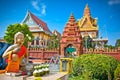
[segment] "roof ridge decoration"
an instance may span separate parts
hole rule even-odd
[[[87,3],[84,9],[84,14],[82,18],[78,21],[80,27],[82,27],[87,20],[88,22],[89,23],[91,28],[96,27],[97,27],[97,19],[91,17],[90,10],[89,6],[88,5]]]
[[[68,23],[75,22],[76,22],[75,18],[73,13],[72,12],[68,20]]]
[[[84,16],[89,16],[90,17],[91,16],[90,11],[90,9],[87,3],[86,6],[84,9]]]

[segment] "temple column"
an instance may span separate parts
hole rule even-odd
[[[46,39],[44,40],[45,44],[45,48],[46,46]]]
[[[96,43],[95,48],[97,49],[98,48],[97,41],[94,43]]]
[[[36,39],[34,39],[34,46],[36,46]]]
[[[102,48],[103,50],[104,46],[104,42],[101,42]]]
[[[46,40],[46,47],[47,45],[47,38]]]
[[[45,46],[45,43],[43,38],[43,46]]]
[[[48,46],[48,40],[46,40],[46,46]]]

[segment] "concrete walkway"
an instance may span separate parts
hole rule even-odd
[[[62,73],[56,72],[58,73],[51,73],[47,75],[45,75],[41,77],[42,79],[43,80],[58,80],[56,79],[61,78],[61,80],[67,80],[68,76],[66,73]],[[0,74],[0,80],[35,80],[37,77],[32,76],[28,77],[25,76],[15,77],[13,73],[11,73],[13,74],[9,76],[9,75],[4,74]]]

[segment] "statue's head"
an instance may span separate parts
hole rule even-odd
[[[16,44],[23,45],[24,41],[24,34],[21,32],[17,32],[14,36],[14,43]]]

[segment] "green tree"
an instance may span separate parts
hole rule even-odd
[[[56,38],[58,37],[54,34],[52,34],[51,38],[49,39],[51,39],[48,45],[48,48],[51,49],[55,49],[59,48],[60,44],[60,40]]]
[[[73,77],[79,76],[83,76],[84,80],[94,80],[92,79],[101,80],[113,80],[114,76],[114,71],[119,63],[120,62],[113,58],[113,57],[101,54],[84,54],[74,60],[73,63],[73,71],[71,75],[73,75]]]
[[[88,49],[91,48],[95,48],[95,43],[91,40],[93,39],[89,37],[91,36],[87,36],[82,39],[83,47]]]
[[[115,49],[117,47],[114,46],[105,44],[104,47],[104,48]]]
[[[116,48],[120,47],[120,39],[117,39],[115,45]]]
[[[25,38],[24,44],[27,48],[28,41],[32,41],[33,37],[32,33],[30,32],[29,27],[25,24],[12,24],[14,25],[9,25],[7,28],[4,38],[4,39],[7,43],[12,44],[14,43],[14,35],[18,32],[22,32],[23,33]]]

